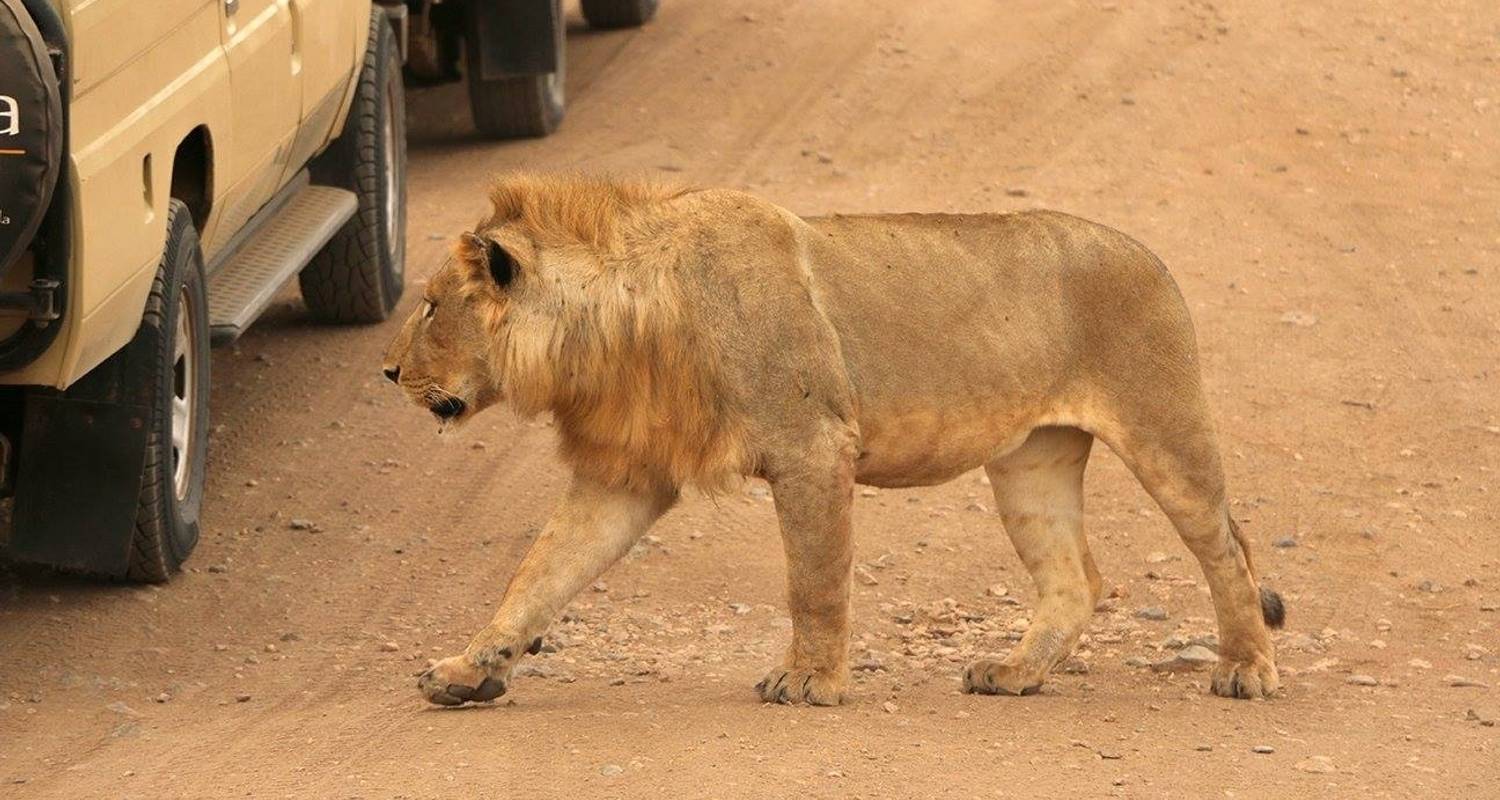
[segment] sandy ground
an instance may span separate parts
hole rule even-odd
[[[1236,504],[1267,580],[1287,596],[1290,626],[1277,637],[1286,691],[1272,702],[1230,702],[1206,694],[1204,673],[1160,674],[1142,665],[1213,631],[1202,578],[1160,513],[1111,454],[1098,447],[1087,484],[1091,540],[1115,595],[1078,655],[1039,697],[962,696],[958,674],[971,656],[1008,649],[1034,597],[977,473],[937,489],[866,492],[857,497],[856,693],[837,710],[761,706],[750,689],[788,637],[779,542],[763,484],[717,503],[693,495],[568,612],[501,704],[456,712],[425,707],[411,677],[427,658],[456,652],[484,620],[564,482],[547,425],[492,411],[452,442],[378,378],[378,356],[397,324],[338,330],[310,325],[291,289],[237,347],[214,354],[214,425],[204,539],[187,572],[165,588],[103,585],[22,568],[0,568],[0,797],[1032,797],[1500,797],[1500,536],[1496,532],[1500,429],[1500,62],[1500,8],[1490,2],[1172,2],[666,2],[657,23],[629,33],[570,31],[569,120],[552,139],[496,146],[470,135],[461,85],[412,91],[410,268],[419,283],[456,233],[479,216],[487,174],[519,166],[646,172],[685,182],[750,188],[798,212],[1059,208],[1109,223],[1146,241],[1172,267],[1195,314]]]

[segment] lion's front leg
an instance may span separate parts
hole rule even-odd
[[[854,470],[852,437],[841,428],[821,437],[791,465],[776,465],[770,479],[786,552],[789,609],[794,633],[783,664],[769,671],[756,688],[764,702],[836,705],[843,700],[848,683],[849,597],[852,560],[851,509]]]
[[[504,694],[514,665],[525,652],[537,653],[544,630],[574,596],[626,553],[656,519],[675,503],[677,491],[636,492],[610,489],[579,476],[519,566],[492,621],[475,636],[462,654],[443,659],[420,675],[417,687],[431,703],[456,706],[466,701],[486,701]]]

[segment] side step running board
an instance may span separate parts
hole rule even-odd
[[[226,344],[238,338],[264,310],[284,283],[303,268],[313,257],[357,211],[357,201],[353,192],[333,187],[306,185],[295,192],[210,274],[207,287],[211,340],[214,345]]]

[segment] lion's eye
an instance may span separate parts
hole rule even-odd
[[[424,300],[423,318],[429,319],[435,314],[435,304],[429,300]]]

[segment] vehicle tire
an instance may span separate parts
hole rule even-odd
[[[553,132],[563,119],[565,108],[564,80],[565,70],[564,24],[560,3],[554,0],[555,10],[553,32],[558,58],[558,69],[550,73],[509,77],[486,80],[480,74],[480,43],[478,39],[479,25],[472,23],[465,25],[466,74],[472,115],[477,129],[484,135],[491,138],[541,137]]]
[[[599,29],[613,29],[642,26],[655,15],[660,0],[582,0],[581,4],[584,17],[590,26]]]
[[[130,382],[146,388],[149,411],[145,459],[127,575],[132,581],[165,582],[192,552],[199,538],[199,515],[202,504],[208,432],[209,372],[210,368],[208,310],[200,245],[188,207],[176,199],[170,201],[166,243],[135,342],[145,338],[148,357],[131,365]]]
[[[358,206],[356,213],[298,275],[304,301],[313,315],[328,322],[371,323],[386,319],[399,300],[404,288],[404,263],[406,239],[406,122],[400,57],[395,35],[384,13],[378,7],[372,12],[367,47],[352,104],[342,134],[310,165],[313,183],[347,188],[357,194]]]

